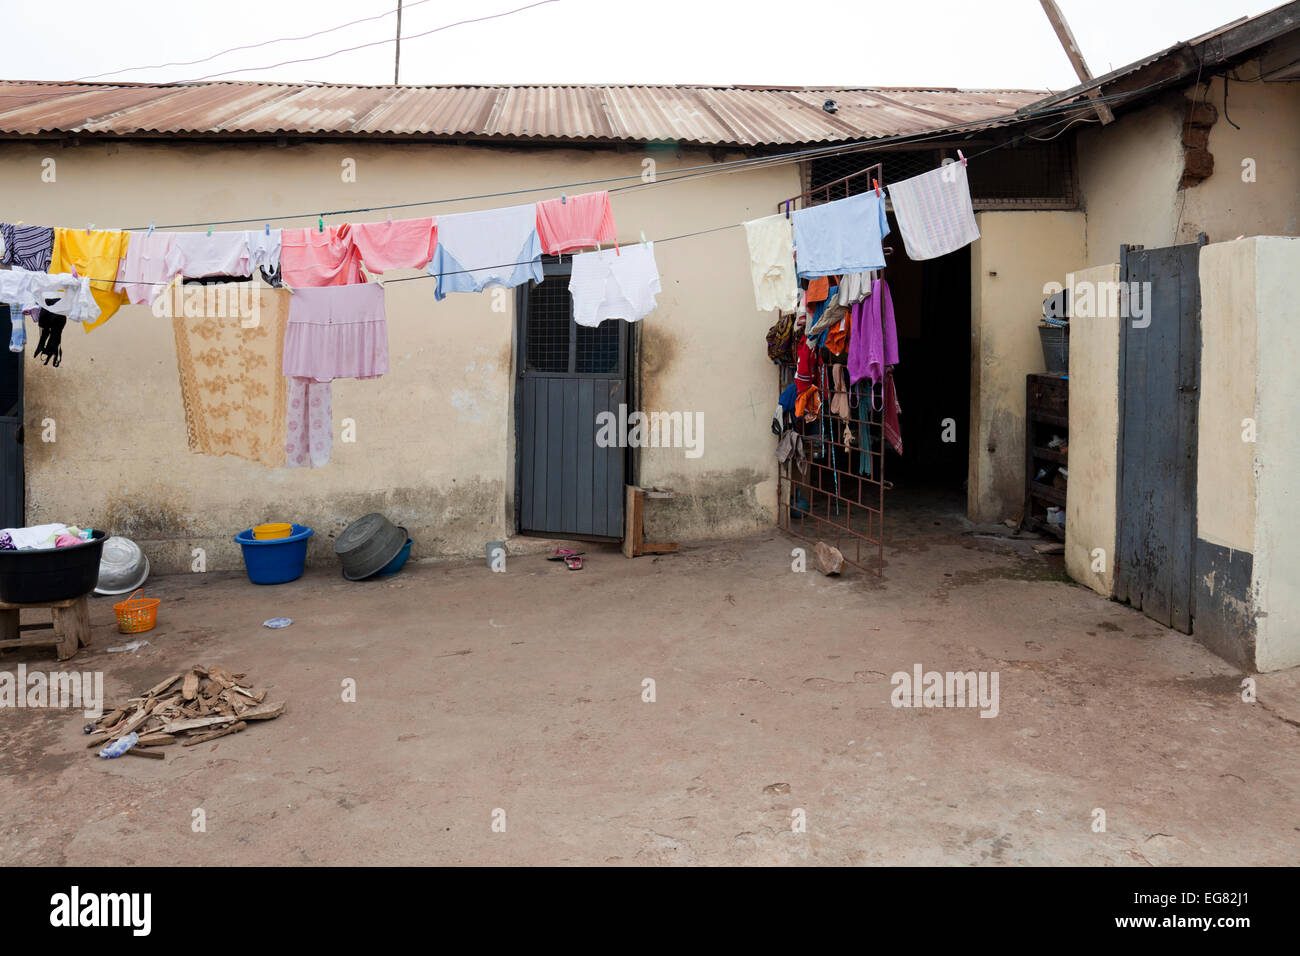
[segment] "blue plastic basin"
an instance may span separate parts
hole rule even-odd
[[[304,573],[308,540],[314,533],[314,529],[293,523],[290,535],[286,538],[266,540],[255,539],[251,528],[240,532],[233,539],[241,546],[247,574],[252,583],[266,585],[285,583],[298,579]]]
[[[407,538],[406,543],[396,557],[376,573],[380,576],[386,576],[395,574],[401,570],[409,558],[413,543],[413,539]]]

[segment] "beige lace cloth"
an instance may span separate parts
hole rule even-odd
[[[210,455],[233,455],[271,467],[285,466],[286,424],[286,390],[282,370],[283,346],[290,293],[252,283],[217,286],[183,286],[179,283],[170,291],[180,384],[190,451]],[[247,315],[229,315],[225,304],[235,300],[251,303],[248,291],[233,289],[238,285],[250,285],[257,300],[257,325],[244,329]],[[222,288],[222,293],[201,300],[195,290]]]

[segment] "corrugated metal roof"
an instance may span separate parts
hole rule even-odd
[[[1168,87],[1185,81],[1194,75],[1213,76],[1216,69],[1235,58],[1257,55],[1264,44],[1300,29],[1300,0],[1293,0],[1255,16],[1239,18],[1191,39],[1177,43],[1144,58],[1045,98],[1034,107],[1042,109],[1076,101],[1085,109],[1090,105],[1082,99],[1089,90],[1116,97],[1113,108],[1154,95]],[[1149,72],[1150,85],[1133,89],[1124,89],[1127,80]]]
[[[1043,92],[896,88],[809,88],[603,85],[378,87],[244,82],[172,84],[89,84],[69,82],[0,81],[0,136],[85,135],[116,137],[167,136],[306,136],[535,140],[562,142],[658,142],[757,147],[872,139],[954,126],[978,126],[1008,115],[1043,96]],[[822,107],[827,98],[835,100],[838,112],[826,113]]]

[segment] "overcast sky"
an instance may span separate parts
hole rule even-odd
[[[1064,89],[1078,82],[1037,0],[657,0],[551,0],[507,16],[416,36],[460,21],[503,13],[538,0],[404,0],[401,81],[413,84],[601,82]],[[396,0],[61,0],[54,17],[43,1],[0,0],[5,25],[4,78],[67,80],[108,73],[107,80],[176,81],[206,78],[377,84],[392,83]],[[1278,6],[1277,0],[1058,0],[1095,75],[1237,19]],[[252,43],[261,45],[188,65],[160,66],[169,62],[194,61]],[[333,30],[367,16],[378,19]],[[328,30],[314,37],[270,42]]]

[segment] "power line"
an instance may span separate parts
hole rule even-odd
[[[278,68],[284,66],[323,60],[345,53],[396,42],[395,39],[385,39],[359,44],[317,56],[287,60],[266,66],[234,69],[197,78],[193,82],[206,81],[243,72],[255,72]],[[424,37],[456,27],[503,18],[545,5],[562,1],[560,0],[535,0],[537,1],[511,10],[476,18],[469,18],[406,37],[407,41]]]
[[[282,42],[294,42],[314,38],[361,24],[386,18],[396,12],[398,16],[400,32],[401,3],[399,7],[380,14],[351,21],[340,25],[299,36],[274,38],[255,43],[232,47],[202,58],[189,61],[176,61],[145,66],[128,67],[99,74],[77,78],[71,82],[82,82],[123,73],[194,65],[205,63],[230,53],[259,48]],[[406,6],[408,10],[432,0],[415,0]]]

